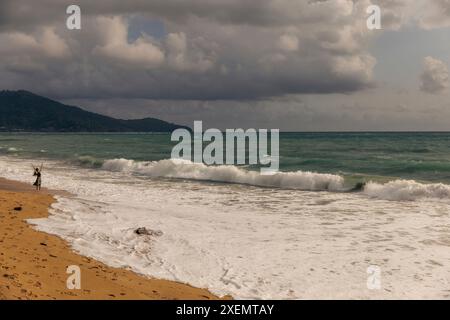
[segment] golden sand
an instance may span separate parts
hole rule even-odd
[[[19,183],[0,179],[0,299],[219,299],[206,290],[195,288],[188,285],[170,281],[147,278],[128,270],[113,268],[90,258],[84,257],[73,252],[65,241],[57,237],[34,230],[25,220],[32,218],[43,218],[48,216],[48,208],[54,201],[52,194],[45,189],[40,192],[34,191],[32,187]],[[78,265],[81,270],[81,289],[68,290],[66,283],[67,279],[70,275],[65,272],[70,265]]]

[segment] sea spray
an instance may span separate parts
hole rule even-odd
[[[150,162],[141,162],[125,159],[106,160],[102,167],[107,170],[140,174],[152,177],[157,177],[176,178],[220,182],[244,184],[267,187],[291,188],[293,189],[317,191],[327,190],[332,191],[339,191],[344,189],[344,178],[338,175],[299,171],[293,172],[279,172],[272,175],[264,175],[256,171],[250,171],[231,165],[209,166],[199,163],[195,163],[188,160],[176,159],[172,159]]]
[[[383,184],[372,182],[367,183],[364,189],[364,193],[369,196],[375,198],[387,200],[410,200],[410,201],[422,198],[431,198],[450,199],[450,186],[441,183],[433,184],[425,184],[410,180],[396,180]]]

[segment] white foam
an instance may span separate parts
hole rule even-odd
[[[425,198],[450,199],[450,186],[441,183],[435,184],[425,184],[410,180],[396,180],[384,184],[369,182],[364,189],[364,193],[369,196],[375,198],[389,200],[411,200],[409,201]]]
[[[233,184],[208,184],[192,181],[153,179],[149,173],[147,179],[137,179],[129,173],[137,173],[134,162],[116,161],[110,171],[86,169],[64,165],[55,161],[44,163],[44,181],[47,187],[67,190],[77,196],[60,198],[52,207],[50,218],[30,220],[38,229],[64,238],[80,253],[116,267],[125,267],[152,277],[185,282],[197,287],[207,288],[219,295],[230,294],[236,298],[264,299],[333,298],[443,298],[448,292],[450,249],[448,221],[450,206],[447,202],[421,198],[407,204],[397,201],[376,201],[362,194],[269,189]],[[0,157],[0,176],[32,183],[33,179],[28,162],[15,158]],[[366,288],[368,265],[376,265],[381,268],[382,290],[371,291]],[[197,174],[205,177],[204,168],[190,165],[182,170],[176,165],[176,175],[186,171],[190,177],[198,170]],[[139,227],[162,231],[160,236],[138,236],[132,231]],[[169,162],[167,172],[159,168],[164,163],[158,163],[158,177],[162,172],[173,174],[174,170]],[[151,166],[138,163],[144,171]]]
[[[311,172],[298,171],[294,172],[281,172],[271,175],[261,175],[259,171],[249,171],[230,165],[208,166],[201,163],[194,163],[190,161],[178,159],[171,159],[152,162],[140,162],[124,159],[107,160],[103,165],[103,169],[114,171],[143,174],[152,177],[180,178],[187,179],[233,183],[246,184],[257,186],[287,188],[316,191],[323,190],[338,191],[343,189],[344,179],[340,176],[332,174],[323,174]]]

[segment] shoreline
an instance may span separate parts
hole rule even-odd
[[[31,299],[36,300],[100,300],[104,299],[137,300],[215,300],[220,299],[205,289],[196,288],[189,285],[172,281],[149,278],[126,269],[110,267],[93,259],[79,255],[61,238],[35,230],[25,219],[46,218],[49,214],[49,208],[54,201],[54,192],[44,189],[37,193],[32,186],[22,183],[0,178],[0,245],[3,249],[0,253],[0,300],[8,299],[15,300]],[[71,274],[66,273],[67,267],[72,265],[79,266],[81,273],[81,289],[68,289],[66,283]]]

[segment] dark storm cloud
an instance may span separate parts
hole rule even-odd
[[[71,4],[76,4],[82,7],[84,13],[88,15],[100,15],[145,14],[163,18],[171,21],[184,23],[192,16],[204,18],[224,24],[233,24],[256,25],[265,27],[277,25],[282,26],[300,23],[314,23],[325,18],[329,19],[330,15],[326,10],[340,9],[343,3],[346,7],[353,1],[325,0],[294,1],[252,0],[163,0],[133,0],[129,1],[115,0],[81,0],[77,1],[43,0],[38,1],[24,0],[2,0],[2,8],[8,19],[4,20],[1,24],[17,26],[15,19],[25,19],[23,25],[39,22],[56,20],[59,13]],[[334,21],[341,20],[340,11],[333,17]]]
[[[376,61],[367,50],[367,43],[372,35],[365,27],[365,11],[368,1],[335,0],[331,1],[314,1],[266,0],[257,1],[227,0],[166,0],[138,1],[78,1],[82,11],[82,31],[68,31],[65,26],[66,1],[47,0],[39,1],[2,1],[2,19],[0,23],[0,86],[8,88],[23,88],[60,98],[109,98],[188,99],[205,100],[228,99],[232,100],[255,99],[299,93],[326,93],[358,91],[373,85],[372,71]],[[129,34],[135,15],[149,20],[149,25],[156,20],[163,25],[168,34],[155,38],[145,33],[130,40]]]

